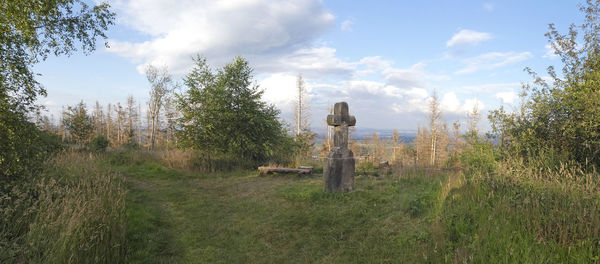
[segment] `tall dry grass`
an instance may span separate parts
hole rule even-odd
[[[103,166],[103,157],[79,152],[65,152],[47,162],[45,171],[27,188],[28,195],[14,196],[26,205],[19,214],[18,222],[7,226],[14,229],[12,244],[6,247],[12,252],[4,256],[4,261],[31,263],[121,263],[126,262],[127,250],[125,223],[125,191],[120,176]],[[15,204],[21,203],[15,200]]]

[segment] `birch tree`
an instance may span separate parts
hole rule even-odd
[[[154,149],[156,137],[160,119],[160,113],[166,99],[168,98],[174,87],[174,82],[172,76],[170,75],[165,67],[160,68],[150,65],[145,69],[146,76],[151,86],[150,93],[150,98],[148,102],[148,111],[150,119],[150,150]]]

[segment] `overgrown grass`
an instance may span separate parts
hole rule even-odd
[[[598,262],[600,254],[600,199],[598,173],[586,173],[575,167],[564,166],[557,170],[543,169],[537,170],[520,166],[511,162],[498,163],[495,173],[484,175],[476,175],[462,187],[452,190],[443,209],[442,220],[448,245],[445,251],[445,259],[455,262],[472,261],[476,262],[575,263],[585,263]]]
[[[598,261],[600,242],[600,202],[597,173],[586,173],[571,166],[556,170],[535,170],[513,163],[481,163],[478,169],[470,169],[466,175],[458,171],[408,169],[380,177],[359,176],[356,181],[356,190],[351,193],[323,193],[320,175],[301,178],[286,175],[260,176],[254,172],[236,172],[209,174],[183,172],[166,167],[164,163],[149,159],[122,166],[118,169],[125,173],[130,191],[127,201],[128,232],[131,248],[131,260],[136,263],[161,262],[202,263],[282,263],[447,262],[509,263],[570,262],[588,263]]]
[[[3,195],[2,213],[3,221],[16,220],[5,225],[1,236],[9,242],[1,244],[0,263],[121,263],[126,262],[127,252],[127,243],[125,233],[125,193],[120,176],[101,165],[101,157],[85,153],[67,152],[57,156],[46,163],[44,172],[30,182],[15,186],[11,192]],[[14,219],[5,219],[11,215]]]
[[[63,153],[47,163],[43,174],[30,184],[17,185],[2,197],[2,220],[0,262],[13,263],[333,263],[425,262],[528,263],[550,262],[587,263],[600,261],[600,176],[592,169],[563,164],[553,169],[531,167],[517,160],[497,162],[495,158],[478,158],[477,166],[461,171],[407,168],[378,176],[357,175],[355,192],[347,193],[323,193],[321,174],[302,178],[291,175],[260,176],[255,171],[235,171],[216,173],[201,173],[169,163],[161,154],[130,150],[97,155],[78,152]]]

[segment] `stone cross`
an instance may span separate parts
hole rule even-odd
[[[345,102],[335,103],[334,110],[334,115],[327,115],[327,124],[335,127],[334,140],[334,147],[348,148],[348,127],[355,125],[356,121],[355,117],[350,115],[349,114],[348,104]]]
[[[348,104],[345,102],[340,102],[335,104],[334,109],[334,114],[326,116],[328,125],[334,126],[334,148],[329,152],[324,169],[324,173],[325,183],[324,190],[332,192],[347,191],[352,191],[354,187],[354,173],[355,165],[352,151],[348,149],[348,127],[355,125],[356,121],[355,117],[349,115]]]

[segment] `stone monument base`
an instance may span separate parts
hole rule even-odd
[[[352,151],[346,148],[335,147],[331,150],[326,159],[326,162],[324,170],[324,175],[325,185],[324,190],[331,192],[352,191],[354,187],[355,160]]]

